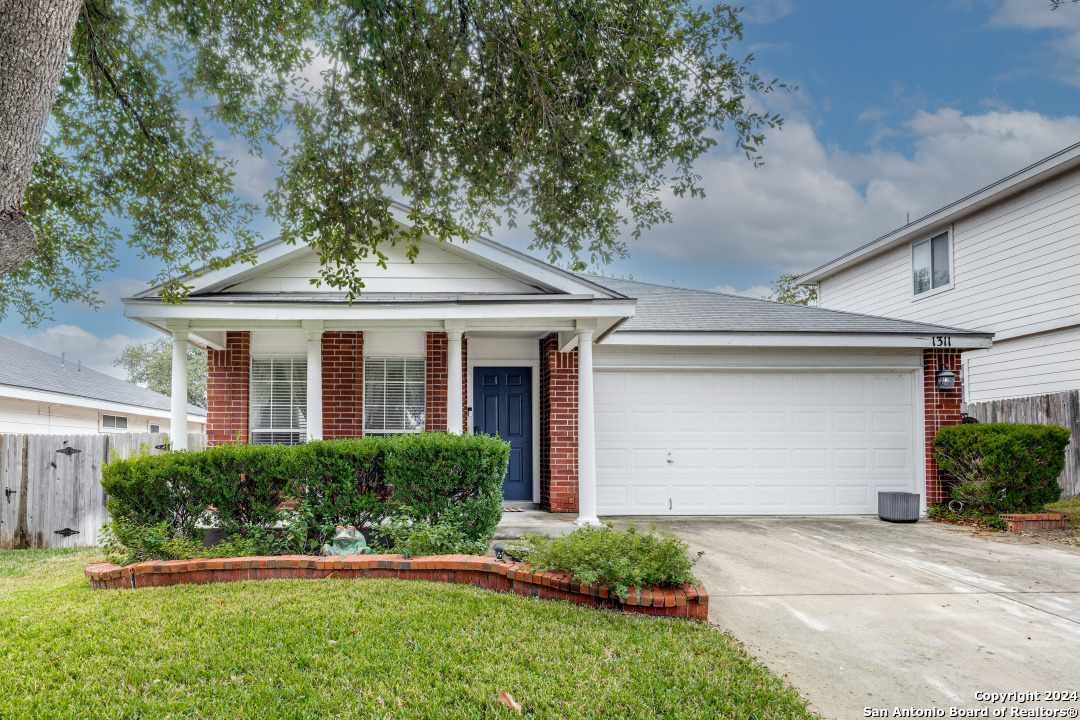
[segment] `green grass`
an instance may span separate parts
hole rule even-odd
[[[393,580],[280,580],[120,591],[91,591],[81,567],[101,558],[97,550],[0,552],[0,718],[478,718],[519,717],[496,702],[503,689],[525,706],[525,716],[551,718],[812,718],[795,692],[746,655],[732,639],[714,629],[686,622],[586,610],[566,603],[522,598],[468,587]]]
[[[1074,528],[1080,528],[1080,496],[1077,497],[1063,498],[1053,503],[1046,504],[1045,509],[1049,512],[1066,512],[1070,513],[1070,526]]]

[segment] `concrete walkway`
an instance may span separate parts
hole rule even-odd
[[[924,521],[911,525],[888,524],[873,518],[635,518],[638,526],[665,525],[706,554],[696,568],[710,595],[710,620],[745,644],[749,652],[799,689],[819,714],[840,719],[864,717],[864,708],[940,708],[985,706],[975,700],[975,692],[1080,690],[1080,549],[995,534],[982,534]],[[1028,703],[1024,706],[1078,707],[1080,703]]]

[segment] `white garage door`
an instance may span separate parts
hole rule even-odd
[[[598,371],[595,379],[599,514],[875,514],[878,490],[916,491],[915,382],[911,372],[850,372]]]

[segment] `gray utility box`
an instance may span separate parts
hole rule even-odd
[[[917,493],[899,492],[878,492],[878,514],[880,519],[888,522],[907,523],[917,522],[920,516],[921,504],[921,495]]]

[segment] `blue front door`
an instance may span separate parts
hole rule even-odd
[[[503,484],[504,499],[515,501],[531,501],[533,497],[532,484],[532,426],[531,367],[475,367],[473,380],[474,396],[474,431],[500,437],[511,444],[510,462]]]

